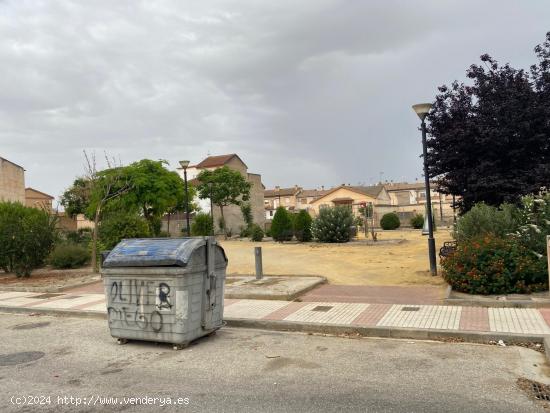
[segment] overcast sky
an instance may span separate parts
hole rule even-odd
[[[95,151],[101,159],[103,150],[127,163],[144,158],[168,160],[174,169],[179,159],[201,160],[208,154],[238,153],[253,172],[261,173],[266,187],[298,185],[310,187],[373,182],[381,179],[410,181],[421,177],[420,136],[411,104],[432,100],[439,85],[463,78],[466,68],[486,52],[502,62],[525,68],[534,62],[533,47],[544,40],[545,31],[550,30],[550,2],[546,0],[368,1],[355,0],[245,1],[136,0],[50,1],[0,0],[0,155],[26,167],[26,184],[58,197],[83,170],[82,149]]]

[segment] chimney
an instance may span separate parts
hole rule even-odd
[[[275,186],[275,188],[276,190],[280,190],[280,186]]]
[[[321,186],[321,190],[324,191],[325,187],[323,186]]]

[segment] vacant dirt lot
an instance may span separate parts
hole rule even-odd
[[[0,272],[0,290],[8,290],[12,289],[24,291],[55,291],[58,289],[79,285],[99,279],[99,274],[94,274],[92,268],[88,267],[76,269],[61,270],[45,267],[46,268],[37,269],[32,272],[30,277],[22,277],[18,278],[15,274]]]
[[[229,260],[228,274],[237,274],[242,275],[254,273],[254,259],[253,246],[262,246],[264,271],[265,275],[321,275],[326,277],[331,284],[364,285],[416,285],[420,284],[443,285],[444,281],[439,277],[432,277],[429,273],[429,266],[426,236],[422,236],[420,231],[404,230],[385,231],[379,232],[379,240],[404,240],[398,244],[390,244],[366,245],[360,242],[353,242],[345,244],[325,244],[311,243],[299,244],[267,242],[257,243],[241,241],[221,241]],[[435,233],[437,252],[444,241],[452,240],[448,229],[440,229]]]

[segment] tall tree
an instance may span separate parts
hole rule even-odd
[[[118,199],[112,206],[118,209],[120,207],[138,211],[149,223],[152,234],[157,236],[160,231],[160,223],[163,216],[168,212],[185,210],[185,203],[184,182],[177,173],[166,168],[167,162],[162,160],[158,161],[144,159],[124,167],[121,172],[127,181],[131,182],[133,188]],[[193,211],[196,207],[192,201],[195,196],[195,188],[189,184],[189,210]]]
[[[102,171],[98,171],[96,163],[95,154],[88,155],[84,150],[84,154],[86,161],[86,176],[84,180],[89,182],[90,187],[89,202],[86,211],[86,215],[93,217],[94,225],[92,232],[92,264],[95,272],[99,271],[97,256],[97,247],[99,224],[103,215],[104,208],[131,189],[132,185],[122,174],[122,166],[116,166],[115,161],[105,156],[109,169]]]
[[[212,203],[220,208],[220,212],[222,220],[224,234],[225,232],[225,226],[224,207],[231,205],[240,205],[244,201],[248,201],[250,196],[251,183],[247,182],[245,178],[237,171],[225,166],[212,171],[208,170],[202,170],[197,177],[199,184],[197,188],[200,199],[212,199]]]
[[[472,85],[454,82],[449,86],[441,86],[431,111],[428,116],[428,160],[430,176],[438,179],[440,190],[444,193],[460,196],[459,206],[463,212],[468,210],[477,202],[482,201],[491,205],[499,205],[504,202],[518,202],[522,195],[539,191],[550,182],[550,31],[544,43],[534,49],[539,60],[538,64],[532,66],[530,72],[513,68],[508,64],[501,66],[487,54],[481,56],[481,64],[471,66],[466,73]]]
[[[66,214],[72,218],[79,214],[85,214],[89,205],[92,188],[92,184],[89,178],[85,177],[79,177],[73,182],[72,186],[65,191],[61,197],[61,205],[63,205]],[[90,218],[94,217],[87,217]]]

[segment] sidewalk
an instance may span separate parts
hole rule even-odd
[[[229,324],[268,328],[323,332],[353,331],[354,328],[367,328],[373,335],[392,336],[391,331],[409,332],[411,338],[442,333],[442,336],[462,336],[470,334],[484,334],[493,337],[510,336],[541,337],[550,335],[550,309],[518,308],[491,308],[433,305],[421,305],[313,302],[297,302],[266,300],[225,299],[224,318]],[[19,292],[0,292],[0,311],[15,312],[53,313],[94,317],[106,317],[105,299],[103,294],[45,293]]]

